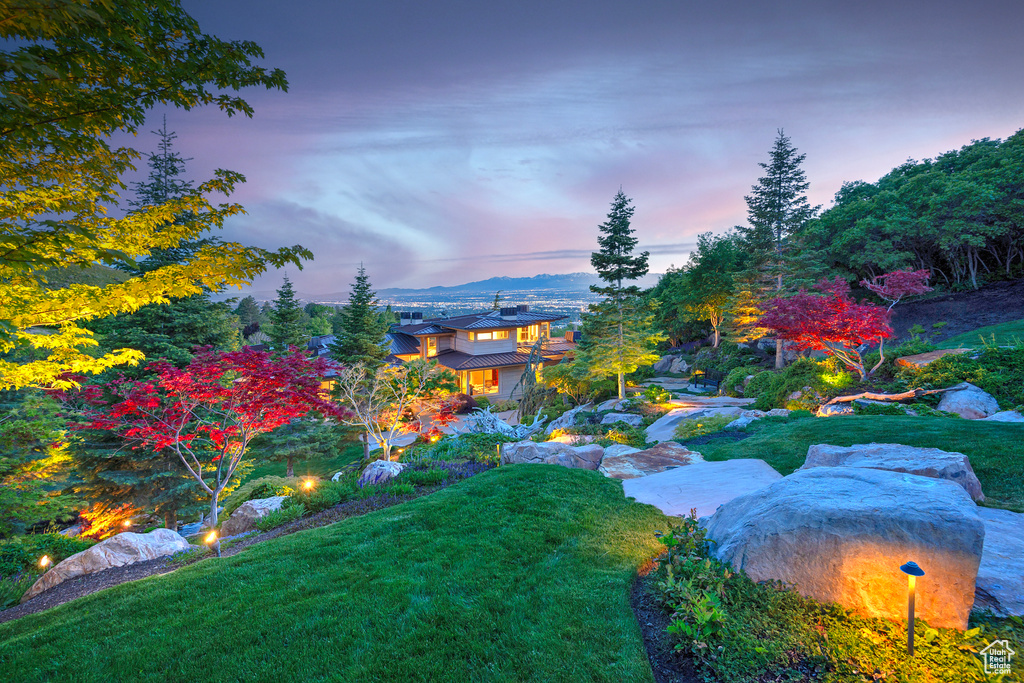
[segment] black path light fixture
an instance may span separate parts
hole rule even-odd
[[[910,561],[900,567],[901,571],[908,575],[908,613],[907,626],[908,630],[907,651],[909,656],[914,656],[915,593],[916,591],[916,578],[920,576],[924,576],[925,572],[913,561]]]

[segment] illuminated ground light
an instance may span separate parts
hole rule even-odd
[[[52,559],[45,555],[39,560],[39,565],[45,572],[49,567],[52,563]]]
[[[911,561],[900,567],[901,571],[908,575],[908,616],[907,620],[908,628],[908,632],[907,651],[909,656],[914,656],[914,639],[915,605],[916,578],[925,574],[925,573],[915,562]]]
[[[306,491],[311,491],[315,485],[315,481],[312,479],[307,479],[303,482],[303,486]]]

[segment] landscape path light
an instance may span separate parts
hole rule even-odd
[[[310,478],[305,480],[303,485],[304,487],[307,491],[311,491],[314,487],[315,483],[313,479]]]
[[[52,560],[47,555],[43,555],[39,562],[40,567],[44,570],[44,574],[52,564]]]
[[[901,571],[908,575],[908,632],[907,651],[910,656],[914,656],[914,637],[915,603],[916,577],[924,576],[925,572],[913,561],[910,561],[900,567]]]
[[[218,534],[216,530],[211,530],[204,540],[205,543],[215,550],[217,557],[220,558],[221,554],[220,543]]]

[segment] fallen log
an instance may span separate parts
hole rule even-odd
[[[933,394],[942,393],[950,390],[951,388],[933,389],[928,390],[920,389],[912,389],[906,392],[894,394],[889,394],[870,392],[864,392],[854,395],[834,397],[824,405],[831,405],[839,403],[853,402],[860,399],[864,399],[887,402],[896,402],[910,399],[914,399]]]

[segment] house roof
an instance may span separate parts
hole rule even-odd
[[[564,319],[568,316],[552,313],[546,313],[523,311],[517,311],[515,317],[502,318],[499,311],[488,311],[486,312],[466,315],[449,318],[438,318],[426,320],[421,323],[409,325],[393,326],[392,330],[412,335],[441,334],[455,330],[479,330],[513,328]]]
[[[516,352],[474,355],[456,351],[443,351],[433,358],[441,365],[454,370],[473,370],[520,365],[525,365],[529,359],[529,354]]]
[[[385,335],[390,342],[390,354],[396,356],[412,354],[420,354],[420,349],[419,342],[417,338],[403,332],[392,332]]]

